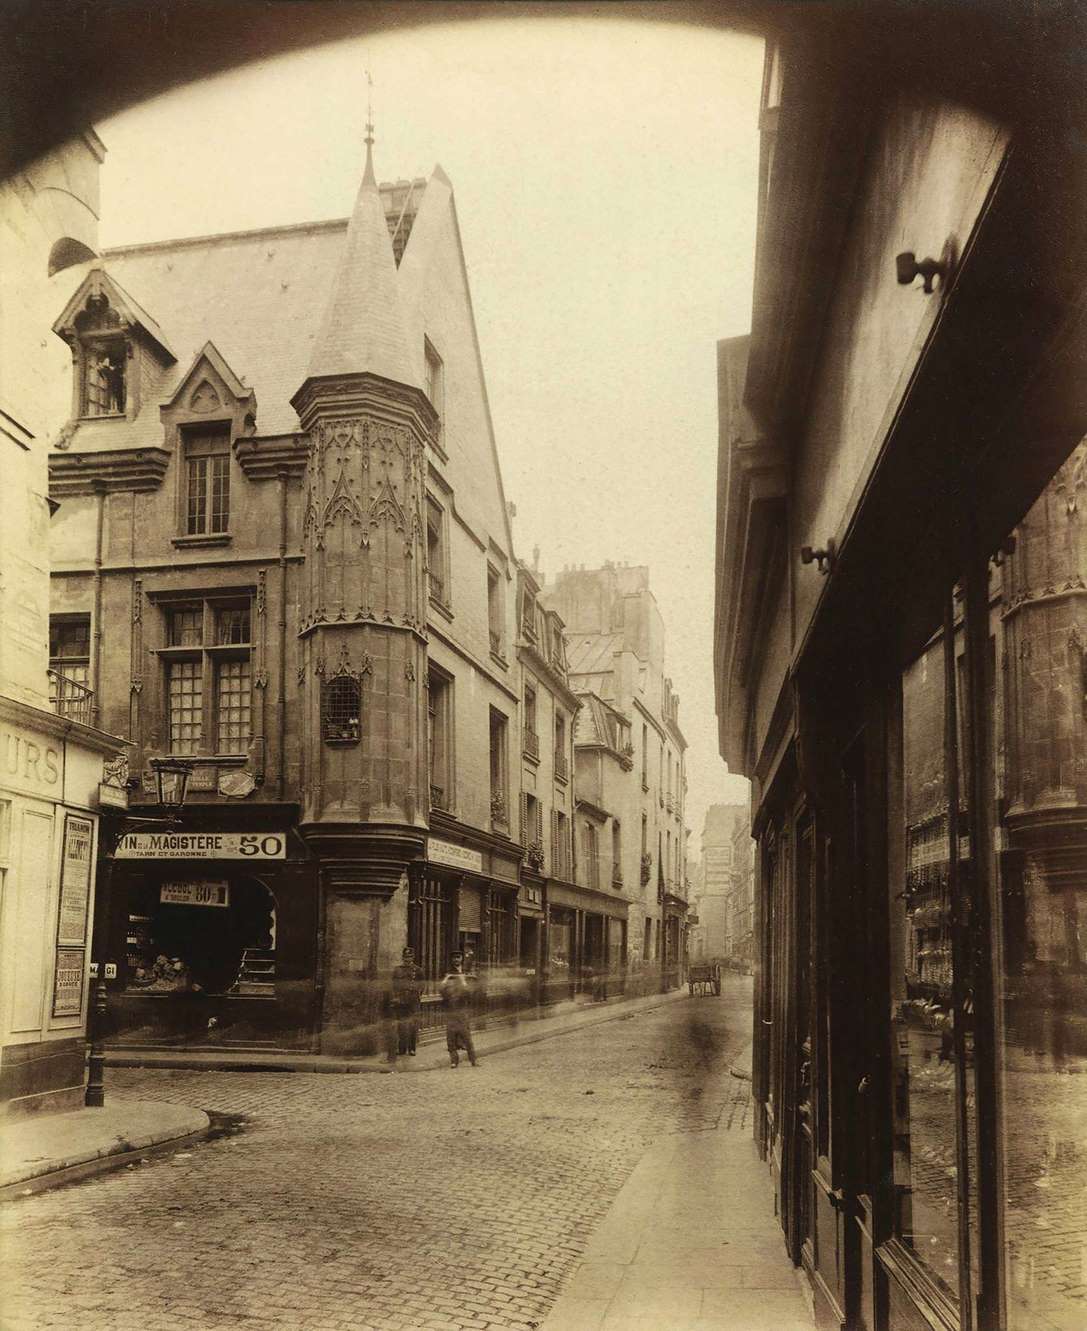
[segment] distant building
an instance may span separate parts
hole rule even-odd
[[[93,695],[75,672],[65,679],[48,672],[51,634],[48,617],[50,505],[47,478],[49,425],[64,404],[66,349],[47,336],[51,307],[71,265],[92,256],[97,245],[98,173],[105,149],[90,131],[39,160],[0,186],[0,247],[4,256],[0,293],[0,473],[3,477],[4,513],[0,528],[0,909],[0,1114],[75,1107],[82,1100],[101,803],[109,798],[124,803],[123,742],[101,732]],[[66,653],[84,655],[87,639],[66,629],[60,631]]]
[[[599,890],[629,904],[625,951],[632,971],[675,984],[686,954],[687,872],[684,818],[686,741],[678,724],[678,698],[664,672],[665,648],[663,621],[650,588],[648,568],[609,565],[593,570],[566,569],[546,589],[546,603],[558,610],[566,624],[571,684],[582,702],[576,734],[579,852]],[[609,933],[609,956],[617,948]]]
[[[697,908],[699,940],[705,956],[723,959],[732,958],[736,953],[737,932],[744,930],[743,889],[740,882],[745,868],[750,881],[750,852],[746,857],[746,866],[737,867],[737,854],[743,855],[743,838],[749,839],[750,809],[745,805],[715,804],[707,809],[701,834],[700,855],[700,875],[697,885]],[[750,914],[748,909],[746,928],[750,934]]]

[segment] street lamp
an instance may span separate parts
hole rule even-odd
[[[121,818],[110,828],[109,845],[105,855],[100,892],[98,946],[95,950],[101,953],[108,934],[112,874],[115,851],[120,840],[128,831],[145,826],[169,827],[177,823],[184,805],[192,769],[192,762],[173,758],[156,758],[149,761],[155,777],[158,802],[164,816]],[[105,1040],[108,1006],[108,987],[105,972],[105,959],[100,954],[94,1002],[89,1021],[90,1047],[88,1061],[88,1080],[85,1095],[85,1106],[101,1108],[104,1104],[104,1086]]]
[[[163,819],[131,820],[146,822],[176,822],[184,805],[189,781],[193,769],[190,762],[174,758],[160,758],[150,760],[150,764],[155,774],[158,802],[167,817]]]

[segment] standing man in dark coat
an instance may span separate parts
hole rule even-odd
[[[401,962],[391,973],[389,1001],[389,1016],[395,1027],[396,1049],[397,1054],[415,1056],[419,1015],[423,985],[422,972],[415,963],[413,948],[404,947]],[[390,1032],[390,1055],[392,1048],[392,1032]]]
[[[451,1066],[455,1069],[459,1064],[459,1051],[462,1047],[467,1053],[471,1065],[476,1066],[477,1060],[470,1029],[470,1012],[474,994],[473,987],[462,967],[463,957],[460,952],[455,952],[450,957],[451,968],[440,984],[439,991],[446,1014],[446,1034]]]

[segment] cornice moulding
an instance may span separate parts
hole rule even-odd
[[[51,497],[83,495],[102,490],[109,492],[131,491],[144,492],[156,490],[162,485],[171,455],[165,448],[151,447],[138,449],[122,449],[80,454],[65,453],[49,455],[49,490]]]
[[[309,453],[309,441],[303,434],[275,437],[245,437],[236,439],[233,446],[234,453],[246,477],[251,480],[271,480],[283,475],[293,479],[301,478],[305,471]]]

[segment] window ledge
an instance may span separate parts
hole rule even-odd
[[[116,412],[108,412],[88,414],[81,414],[78,419],[82,421],[121,420],[127,419],[127,412],[123,411]]]
[[[227,533],[219,533],[215,534],[200,534],[176,536],[171,540],[173,545],[180,548],[225,546],[231,543],[231,535]]]
[[[490,654],[492,661],[504,670],[508,670],[509,664],[507,658],[499,653],[492,651]]]
[[[449,604],[438,600],[432,595],[429,598],[430,606],[441,614],[447,621],[452,622],[454,618],[453,612]]]

